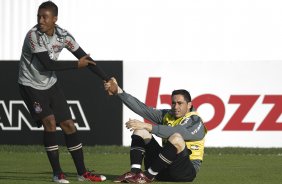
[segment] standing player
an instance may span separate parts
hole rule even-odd
[[[125,92],[114,83],[106,82],[104,85],[106,90],[118,96],[126,106],[136,113],[144,118],[148,119],[154,123],[154,125],[131,119],[126,123],[126,127],[133,131],[130,153],[131,170],[115,179],[114,182],[147,183],[151,182],[155,179],[162,181],[187,182],[193,181],[200,168],[203,159],[204,149],[204,137],[207,131],[201,118],[192,106],[191,97],[188,91],[180,89],[181,90],[174,90],[171,95],[172,105],[171,109],[155,109],[147,106],[131,95]],[[159,145],[152,135],[153,134],[163,139],[163,148]],[[143,159],[144,157],[145,172],[142,172],[141,167]]]
[[[83,50],[78,44],[69,32],[56,25],[58,13],[58,7],[52,1],[42,2],[38,9],[37,20],[37,25],[32,28],[27,34],[24,41],[19,67],[19,75],[18,80],[20,93],[28,108],[32,117],[37,124],[44,127],[44,131],[43,140],[46,152],[53,171],[53,181],[59,183],[70,183],[66,179],[59,162],[59,149],[56,138],[56,125],[60,126],[64,133],[66,145],[73,159],[77,172],[79,181],[91,181],[95,182],[107,180],[104,175],[96,175],[91,172],[87,171],[84,162],[84,157],[81,143],[78,137],[77,131],[73,121],[71,115],[67,102],[55,75],[55,71],[75,69],[87,67],[104,80],[109,80],[105,74],[87,54]],[[67,61],[61,62],[57,60],[63,48],[67,48],[79,61]]]

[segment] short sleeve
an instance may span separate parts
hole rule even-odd
[[[75,41],[74,37],[69,33],[67,33],[65,41],[65,48],[67,48],[70,52],[74,52],[79,48],[79,44]]]

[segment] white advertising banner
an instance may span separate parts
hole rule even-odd
[[[193,99],[193,103],[197,108],[209,131],[206,137],[206,146],[211,147],[224,147],[228,146],[253,147],[282,147],[282,121],[281,117],[282,109],[282,87],[281,82],[282,74],[280,71],[282,67],[282,63],[277,61],[241,62],[178,62],[173,61],[169,62],[149,63],[140,62],[124,64],[124,90],[136,97],[143,102],[158,108],[170,108],[170,94],[175,89],[186,89],[190,92]],[[126,107],[124,107],[124,123],[130,118],[144,120],[136,115]],[[123,145],[130,145],[130,139],[131,132],[124,127],[123,132]]]

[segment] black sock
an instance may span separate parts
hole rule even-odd
[[[78,175],[82,175],[86,170],[84,162],[84,157],[82,147],[82,143],[79,141],[78,136],[76,131],[75,133],[69,134],[65,134],[64,133],[65,137],[67,148],[71,155],[75,164],[77,171]]]
[[[131,172],[137,173],[141,171],[141,167],[145,150],[145,143],[142,137],[141,137],[137,135],[132,135],[131,137],[132,139],[130,153],[131,168]]]
[[[146,176],[150,179],[154,178],[156,174],[160,172],[161,170],[165,168],[172,163],[175,159],[177,155],[177,150],[175,146],[173,144],[168,141],[162,150],[157,158],[152,164],[150,168],[145,173]]]
[[[56,139],[56,132],[48,132],[44,131],[43,140],[43,141],[48,158],[52,168],[54,176],[59,174],[63,172],[62,171],[59,160],[59,156],[58,145]]]

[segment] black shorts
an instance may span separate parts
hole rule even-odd
[[[176,160],[165,169],[160,172],[159,173],[155,178],[159,181],[182,182],[189,182],[193,181],[196,176],[196,171],[189,157],[190,153],[186,146],[185,148],[182,152],[177,155]],[[149,144],[148,143],[145,147],[145,155],[144,162],[146,171],[158,156],[162,148],[154,138],[153,137]]]
[[[42,126],[42,119],[50,115],[54,115],[57,123],[60,123],[66,120],[68,120],[72,119],[71,116],[70,110],[63,92],[60,87],[56,82],[52,87],[46,90],[41,90],[35,89],[31,87],[22,85],[20,83],[19,87],[19,90],[22,97],[29,110],[30,113],[34,121],[37,123],[38,127]]]

